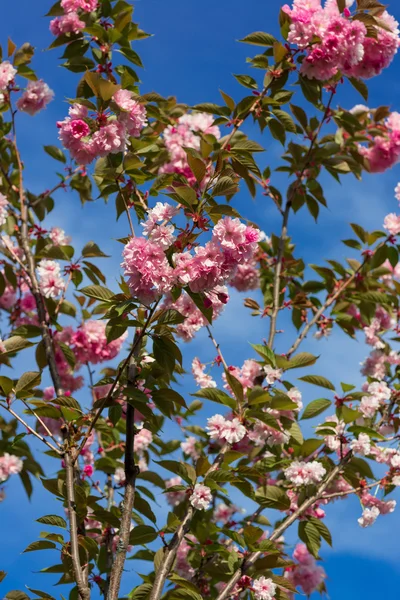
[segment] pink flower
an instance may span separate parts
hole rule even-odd
[[[147,124],[147,115],[146,108],[134,99],[132,91],[121,89],[114,94],[113,99],[117,105],[122,111],[118,117],[119,121],[124,124],[128,132],[128,134],[134,137],[139,137],[141,131]]]
[[[75,354],[77,361],[82,364],[90,363],[97,364],[113,359],[118,355],[127,336],[127,332],[117,339],[108,343],[106,336],[106,325],[105,321],[97,320],[87,320],[73,334],[69,343]]]
[[[318,483],[322,480],[326,473],[326,469],[318,461],[307,462],[294,461],[289,467],[284,470],[284,474],[287,479],[292,482],[295,486],[308,485],[312,483]]]
[[[258,579],[254,581],[252,587],[254,592],[254,596],[255,600],[273,600],[276,592],[276,586],[273,582],[272,579],[266,578],[262,576]]]
[[[191,436],[187,438],[186,437],[186,441],[181,443],[181,448],[184,453],[188,456],[190,456],[193,460],[197,460],[198,459],[200,455],[196,447],[196,445],[197,441],[195,437]]]
[[[132,296],[137,298],[145,304],[149,304],[162,294],[171,290],[174,282],[174,275],[173,270],[170,266],[162,248],[154,242],[149,241],[144,238],[137,237],[130,240],[125,247],[123,251],[124,262],[120,265],[124,268],[125,275],[128,279],[128,283]]]
[[[190,502],[193,507],[198,510],[207,510],[211,504],[212,498],[212,494],[210,488],[202,484],[196,484],[194,488],[193,492],[189,499]]]
[[[264,370],[266,374],[266,380],[268,384],[272,385],[283,376],[283,372],[281,369],[273,368],[273,367],[269,365],[265,365]]]
[[[5,225],[8,214],[8,210],[9,204],[8,200],[4,194],[0,193],[0,226]]]
[[[114,154],[122,151],[125,149],[126,141],[126,131],[124,125],[116,121],[112,121],[94,133],[92,139],[96,149],[96,155],[103,157],[109,154]]]
[[[50,30],[53,35],[58,36],[69,33],[78,33],[87,26],[82,20],[81,20],[76,12],[70,12],[62,16],[57,17],[50,22]]]
[[[8,453],[4,453],[4,455],[0,457],[0,483],[6,481],[10,475],[18,474],[22,471],[23,467],[23,461],[15,455],[11,455]]]
[[[62,0],[61,5],[65,12],[68,13],[80,10],[82,10],[85,12],[91,12],[96,10],[98,4],[98,0]]]
[[[49,236],[51,240],[55,246],[66,245],[70,243],[71,239],[70,237],[66,235],[64,230],[58,227],[53,227],[50,232]]]
[[[285,393],[287,394],[287,395],[292,401],[296,403],[298,407],[293,410],[301,410],[303,407],[302,399],[302,395],[300,391],[297,387],[293,387]]]
[[[43,393],[43,399],[49,401],[49,400],[53,400],[55,397],[56,396],[54,387],[53,386],[49,386],[49,387],[44,388]]]
[[[113,476],[114,478],[115,483],[118,485],[124,485],[125,481],[125,472],[123,467],[117,467]]]
[[[400,233],[400,215],[396,215],[395,213],[390,213],[385,217],[384,222],[384,227],[391,235],[396,236]]]
[[[377,507],[373,507],[371,508],[365,508],[363,511],[362,515],[358,520],[359,525],[364,528],[368,527],[372,525],[373,525],[380,513],[379,509]]]
[[[315,559],[308,551],[304,544],[298,544],[293,554],[293,558],[299,562],[288,571],[286,571],[285,576],[291,581],[294,586],[302,588],[304,594],[310,595],[319,588],[326,576],[324,569],[316,564]]]
[[[5,91],[10,83],[14,80],[14,78],[17,73],[17,71],[12,65],[9,61],[4,61],[0,63],[0,91]]]
[[[211,439],[215,439],[232,444],[239,442],[246,436],[246,428],[240,423],[239,419],[235,418],[231,420],[226,419],[220,415],[216,415],[207,420],[208,424],[206,428]]]
[[[229,281],[229,285],[241,292],[253,290],[258,289],[260,284],[259,271],[254,264],[248,263],[239,264],[237,268],[233,277]]]
[[[84,467],[83,472],[86,476],[91,477],[93,475],[94,471],[94,469],[92,465],[89,464]]]
[[[216,388],[217,384],[216,383],[211,376],[205,373],[205,365],[201,363],[198,358],[194,358],[192,364],[192,372],[196,382],[199,387],[204,388]]]
[[[377,397],[371,396],[364,396],[361,401],[359,409],[362,414],[367,418],[373,418],[380,406],[380,403]]]
[[[27,113],[33,116],[38,112],[45,108],[48,103],[53,99],[54,93],[42,79],[37,81],[29,81],[27,85],[26,89],[16,103],[19,110]]]
[[[370,454],[371,448],[371,444],[370,437],[364,433],[359,433],[358,440],[354,440],[350,443],[350,447],[355,454],[359,454],[363,456]]]
[[[177,506],[186,499],[186,494],[185,490],[176,491],[166,492],[166,496],[168,504],[172,506]],[[179,476],[166,480],[166,489],[173,487],[182,485],[182,480]]]
[[[152,432],[144,428],[142,428],[134,437],[134,450],[136,453],[141,454],[146,451],[149,446],[153,440]]]
[[[234,514],[240,510],[237,506],[233,504],[229,505],[229,506],[223,503],[219,503],[214,511],[213,520],[216,522],[221,522],[225,525],[231,521]]]
[[[42,294],[47,298],[54,298],[60,295],[65,290],[65,283],[60,274],[60,265],[54,261],[42,259],[37,269],[40,281],[39,281]]]

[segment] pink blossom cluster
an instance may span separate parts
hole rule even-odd
[[[180,446],[182,450],[186,455],[191,457],[193,460],[197,460],[200,456],[200,454],[197,447],[197,441],[195,437],[194,436],[190,436],[186,438],[184,442],[181,442]]]
[[[242,367],[229,366],[229,373],[237,379],[242,385],[245,393],[249,389],[255,386],[255,380],[260,377],[260,376],[264,378],[263,370],[260,364],[259,364],[254,360],[248,359],[244,361],[244,362]],[[234,395],[232,390],[227,380],[225,372],[222,377],[226,383],[225,383],[224,387],[233,395]]]
[[[196,571],[191,566],[188,561],[188,555],[192,547],[184,538],[180,544],[179,544],[176,556],[176,560],[175,567],[177,573],[182,577],[189,580],[194,576]],[[189,535],[185,537],[194,544],[198,543],[196,537]]]
[[[388,355],[380,350],[373,350],[367,358],[362,364],[361,374],[380,380],[383,380],[386,374],[387,367],[391,365],[400,365],[400,355],[396,352],[392,350]]]
[[[4,455],[0,457],[0,483],[6,481],[10,475],[18,474],[22,471],[23,467],[23,461],[15,455],[11,455],[8,453],[4,453]]]
[[[84,364],[88,363],[97,364],[113,359],[118,355],[125,340],[128,334],[126,332],[119,338],[108,343],[106,336],[106,322],[99,320],[88,320],[83,323],[74,333],[71,339],[70,344],[77,360],[80,364]]]
[[[183,323],[179,324],[176,328],[176,334],[186,342],[192,340],[197,332],[203,327],[209,324],[207,319],[193,301],[191,297],[183,290],[180,296],[175,302],[169,294],[166,298],[163,307],[177,310],[185,319]],[[205,294],[205,301],[207,308],[212,308],[213,316],[213,321],[220,315],[229,299],[227,287],[223,286],[217,286],[213,290]]]
[[[364,433],[360,433],[357,439],[351,440],[350,447],[354,454],[358,454],[362,456],[366,456],[370,454],[371,450],[371,441],[368,435]]]
[[[172,506],[177,506],[186,499],[186,494],[185,490],[181,490],[175,491],[166,492],[166,496],[168,504]],[[166,490],[173,487],[177,486],[181,486],[183,483],[181,477],[177,476],[170,479],[166,481]]]
[[[232,444],[239,442],[246,436],[246,429],[236,417],[231,420],[226,419],[221,415],[217,414],[207,420],[208,424],[206,428],[211,439]]]
[[[152,432],[144,428],[142,428],[134,437],[134,451],[139,454],[143,454],[146,451],[153,440]]]
[[[69,108],[69,116],[62,121],[56,122],[59,130],[59,137],[64,147],[68,149],[76,162],[83,165],[91,163],[95,158],[102,157],[124,151],[129,140],[129,136],[138,137],[147,120],[145,107],[134,100],[132,92],[125,90],[118,90],[113,97],[117,115],[98,114],[91,117],[87,108],[83,105],[75,104]]]
[[[219,503],[216,507],[214,511],[213,518],[214,521],[223,523],[225,525],[231,521],[234,514],[242,510],[234,504],[230,504],[229,506],[224,503]]]
[[[310,508],[305,511],[303,517],[300,518],[300,520],[304,520],[307,516],[311,516],[315,518],[322,519],[324,518],[326,514],[324,510],[319,505],[323,503],[328,501],[314,503]],[[290,514],[289,515],[297,511],[299,507],[298,501],[300,495],[291,489],[289,489],[285,492],[290,500],[290,507],[286,514]]]
[[[381,173],[394,166],[400,160],[400,113],[394,111],[384,122],[379,124],[378,127],[381,132],[379,136],[373,133],[369,136],[369,140],[366,145],[358,144],[358,151],[368,162],[368,168],[371,173]],[[369,128],[376,130],[377,125],[373,120],[367,127],[367,133]]]
[[[381,406],[384,406],[391,396],[391,391],[385,382],[381,381],[377,382],[373,382],[362,387],[364,392],[365,391],[369,394],[362,397],[359,409],[362,414],[367,418],[373,418]]]
[[[55,246],[60,246],[67,245],[70,243],[71,239],[70,237],[66,235],[64,230],[58,227],[53,227],[50,232],[49,236],[52,242]]]
[[[200,362],[200,361],[196,356],[192,362],[192,373],[197,384],[201,388],[216,388],[217,384],[209,374],[205,373],[206,366]]]
[[[85,22],[78,16],[83,13],[89,13],[97,9],[98,4],[98,0],[61,0],[61,6],[64,11],[64,15],[57,17],[50,22],[50,30],[53,35],[57,36],[71,33],[76,34],[86,27]]]
[[[185,176],[191,186],[196,183],[196,179],[188,164],[187,155],[184,148],[191,148],[199,151],[201,144],[201,135],[207,134],[213,136],[218,140],[221,136],[219,127],[212,124],[214,120],[213,116],[205,113],[193,113],[183,115],[178,119],[176,124],[168,126],[164,131],[164,142],[169,154],[169,161],[162,166],[159,171],[161,173],[175,173]],[[207,173],[205,179],[208,180],[210,174]]]
[[[285,573],[285,577],[296,587],[300,587],[302,589],[303,593],[309,596],[321,585],[326,577],[326,574],[323,568],[317,564],[315,558],[308,552],[307,547],[303,544],[298,544],[293,553],[293,559],[296,561],[294,566],[288,568]]]
[[[337,415],[333,415],[325,418],[326,426],[324,423],[322,426],[325,430],[328,426],[332,431],[332,435],[326,435],[324,438],[325,443],[328,448],[333,451],[340,451],[341,443],[340,439],[346,429],[346,425],[344,421],[338,419]],[[317,432],[318,434],[318,427]]]
[[[362,515],[358,520],[359,525],[364,528],[368,527],[374,524],[380,513],[379,509],[377,507],[373,506],[372,508],[364,508]]]
[[[326,470],[319,461],[306,462],[300,461],[293,461],[289,467],[284,470],[284,474],[287,479],[296,486],[309,485],[314,483],[318,483],[322,480],[326,473]]]
[[[4,225],[6,221],[8,214],[8,209],[9,203],[5,195],[1,193],[0,194],[0,227]]]
[[[323,6],[320,0],[294,0],[292,9],[286,4],[282,10],[290,17],[291,22],[288,42],[305,51],[305,57],[302,63],[300,71],[306,77],[323,81],[330,80],[340,73],[357,78],[369,78],[377,75],[390,64],[399,46],[399,34],[398,25],[394,18],[385,11],[380,17],[385,28],[377,27],[377,38],[367,37],[367,29],[362,21],[350,18],[351,14],[348,8],[340,15],[336,0],[327,0]]]
[[[381,340],[378,334],[381,332],[391,329],[394,323],[391,316],[384,308],[379,306],[376,310],[374,318],[371,321],[370,325],[363,328],[366,338],[366,343],[370,345],[374,346],[375,349],[382,349],[385,347],[385,343]]]
[[[0,63],[0,92],[6,91],[8,87],[13,81],[17,72],[17,71],[9,61],[4,61]]]
[[[272,385],[281,378],[283,374],[283,370],[281,369],[275,368],[270,365],[266,365],[264,368],[266,382],[270,385]]]
[[[364,507],[372,509],[373,508],[377,508],[380,514],[385,515],[393,513],[396,507],[396,501],[394,500],[385,501],[380,499],[366,491],[364,491],[361,496],[361,501]]]
[[[235,273],[229,281],[229,285],[237,290],[237,291],[242,292],[254,290],[259,288],[260,282],[260,276],[259,271],[255,257],[252,258],[252,259],[242,264],[238,265]]]
[[[25,112],[32,116],[46,107],[49,102],[51,102],[54,96],[54,92],[50,88],[43,80],[38,80],[36,81],[29,81],[25,90],[16,103],[17,107],[20,111]]]
[[[224,217],[216,224],[213,230],[211,241],[204,246],[196,246],[193,256],[189,251],[173,254],[174,268],[170,265],[165,254],[165,235],[161,236],[155,241],[141,237],[132,238],[125,247],[123,253],[124,262],[122,263],[132,295],[147,305],[161,295],[169,292],[174,285],[189,286],[192,292],[210,292],[222,285],[233,276],[238,265],[252,257],[257,250],[260,233],[257,229],[245,225],[237,218]],[[150,235],[154,232],[153,221],[151,217],[151,224]],[[168,245],[172,240],[168,236],[172,233],[170,229],[167,233]],[[150,230],[145,223],[146,235]]]
[[[390,213],[385,217],[383,227],[388,231],[391,236],[397,236],[400,232],[400,216],[395,213]]]
[[[266,445],[270,446],[270,447],[288,443],[290,436],[289,432],[285,431],[279,419],[276,419],[274,427],[268,425],[262,421],[257,419],[254,423],[253,427],[248,431],[248,438],[257,448]],[[277,410],[276,413],[280,414]]]
[[[43,295],[47,298],[55,298],[64,292],[65,288],[65,283],[60,274],[61,272],[61,268],[57,261],[42,259],[37,268],[39,279],[40,289]]]
[[[193,492],[189,498],[190,503],[195,509],[200,510],[207,510],[210,506],[212,499],[212,494],[210,488],[202,484],[197,483],[194,487]]]
[[[254,594],[255,600],[274,600],[275,595],[277,587],[273,582],[272,579],[262,576],[254,581],[252,587]]]

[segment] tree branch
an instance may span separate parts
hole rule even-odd
[[[350,451],[331,472],[324,482],[321,485],[316,493],[308,499],[291,515],[282,522],[269,538],[270,541],[275,541],[300,517],[316,502],[321,499],[323,493],[341,472],[343,468],[352,457],[352,452]],[[262,551],[252,552],[243,564],[235,573],[229,581],[224,589],[218,596],[216,600],[225,600],[230,597],[234,587],[240,579],[254,564],[262,555]]]
[[[24,419],[23,419],[12,409],[4,404],[0,403],[1,406],[6,410],[25,427],[32,434],[45,444],[52,450],[61,456],[64,454],[58,449],[54,446],[27,424]]]

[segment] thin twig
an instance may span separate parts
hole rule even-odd
[[[382,480],[378,481],[361,487],[355,488],[351,490],[333,493],[331,494],[321,496],[321,500],[327,500],[336,498],[343,497],[353,494],[357,494],[364,491],[364,490],[371,489],[382,484]]]
[[[60,449],[62,446],[57,440],[54,436],[54,435],[41,418],[28,404],[23,398],[22,402],[31,413],[39,422],[45,430],[49,436],[50,436]]]
[[[212,333],[211,327],[207,324],[206,328],[209,336],[213,344],[216,349],[221,360],[221,362],[224,367],[225,371],[228,371],[228,365],[224,358],[224,357],[220,348],[220,346],[214,337]]]
[[[305,501],[293,514],[288,517],[279,525],[268,539],[271,541],[277,541],[283,533],[316,502],[321,499],[324,492],[340,473],[352,456],[351,450],[331,472],[324,482],[321,485],[316,493]],[[263,551],[258,551],[250,554],[239,569],[233,575],[222,592],[218,596],[216,600],[225,600],[231,596],[233,589],[242,576],[247,572],[262,555]]]
[[[1,406],[5,409],[16,419],[32,434],[45,444],[52,450],[61,456],[63,453],[59,449],[55,447],[42,436],[38,433],[32,428],[12,409],[4,404],[0,403]]]

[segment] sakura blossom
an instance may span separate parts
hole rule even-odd
[[[240,510],[235,504],[227,505],[224,503],[220,503],[215,507],[213,518],[215,522],[220,522],[226,524],[230,522],[232,518],[235,513],[240,512]]]
[[[105,321],[97,320],[88,320],[83,323],[73,334],[69,343],[79,363],[84,364],[88,363],[97,364],[110,360],[118,355],[127,336],[127,332],[117,339],[113,340],[108,344],[106,334],[106,325]]]
[[[14,79],[14,78],[17,73],[17,71],[9,61],[4,61],[0,63],[0,90],[5,91],[9,85]]]
[[[142,427],[139,432],[135,434],[134,439],[134,451],[139,454],[144,454],[142,453],[146,451],[153,440],[152,432]]]
[[[135,100],[132,93],[128,90],[119,89],[114,95],[113,99],[121,111],[118,118],[120,123],[124,125],[128,134],[134,137],[139,137],[141,130],[147,125],[147,115],[145,107]]]
[[[186,441],[181,443],[181,448],[184,453],[188,456],[190,456],[193,460],[197,460],[200,456],[199,452],[197,449],[196,445],[197,441],[195,437],[191,436],[190,436],[184,440]]]
[[[59,36],[63,34],[72,33],[76,34],[86,27],[85,22],[81,20],[76,12],[72,11],[59,17],[57,17],[50,22],[50,32],[55,36]]]
[[[192,362],[192,373],[198,386],[201,388],[216,388],[217,384],[210,375],[205,373],[205,365],[201,363],[199,359],[195,357]]]
[[[61,268],[59,264],[52,260],[42,259],[37,268],[40,286],[41,291],[46,298],[55,298],[61,294],[65,289],[65,283],[61,276],[60,277]]]
[[[0,483],[6,481],[10,475],[14,475],[20,473],[23,468],[23,461],[15,455],[11,455],[7,452],[2,456],[0,456]]]
[[[54,96],[54,92],[50,88],[43,80],[38,80],[36,81],[29,81],[27,85],[26,89],[16,103],[19,110],[33,116],[38,112],[44,109]]]
[[[8,209],[9,203],[5,195],[1,193],[0,194],[0,227],[4,225],[6,221],[8,214]]]
[[[210,488],[202,484],[197,483],[194,487],[193,493],[189,498],[190,503],[195,509],[200,510],[207,510],[210,506],[212,499],[212,494]]]
[[[288,468],[284,470],[285,477],[296,486],[307,485],[314,483],[318,483],[322,480],[326,473],[326,469],[318,461],[304,462],[294,461]]]
[[[375,507],[371,507],[373,508],[365,508],[363,511],[362,515],[358,520],[359,525],[363,528],[369,527],[369,526],[373,525],[376,520],[380,514],[379,508]]]
[[[352,449],[355,454],[359,454],[362,456],[366,456],[370,454],[371,448],[371,444],[370,437],[364,433],[360,433],[357,440],[353,440],[350,444],[350,448]]]
[[[383,226],[389,233],[389,234],[393,236],[397,236],[400,232],[400,215],[398,215],[394,213],[390,213],[385,217]]]
[[[240,423],[239,419],[235,418],[231,420],[228,420],[218,414],[206,420],[208,424],[206,428],[211,439],[215,439],[223,442],[227,442],[231,444],[237,443],[245,437],[246,433],[246,428]]]
[[[269,385],[272,385],[283,376],[283,372],[281,369],[275,368],[270,365],[265,365],[264,369],[266,376],[266,380]]]
[[[297,409],[294,409],[300,411],[303,407],[302,399],[302,395],[299,389],[295,387],[290,388],[286,393],[286,394],[291,400],[297,404]]]
[[[53,227],[50,232],[49,236],[51,240],[55,246],[66,245],[70,243],[71,239],[70,237],[66,235],[64,230],[58,227]]]
[[[186,490],[180,490],[178,491],[169,491],[171,492],[166,491],[166,495],[167,501],[171,506],[177,506],[186,499]],[[182,478],[178,476],[170,479],[165,482],[166,486],[166,490],[173,487],[177,486],[181,486],[183,483]]]
[[[123,467],[117,467],[113,476],[114,478],[115,483],[119,485],[123,485],[125,481],[125,472]]]
[[[90,12],[95,11],[98,5],[98,0],[61,0],[61,6],[66,13],[72,12],[76,11],[81,10],[85,12]]]
[[[373,136],[367,146],[358,145],[358,151],[368,162],[368,167],[371,173],[381,173],[394,166],[399,161],[400,155],[400,114],[394,111],[384,122],[380,124],[381,135],[377,135]],[[388,221],[389,226],[393,225],[395,221],[391,216]],[[374,127],[375,123],[372,121],[367,127]]]
[[[274,600],[274,596],[276,592],[277,587],[270,578],[266,578],[262,576],[253,582],[252,588],[254,592],[254,596],[256,600]]]
[[[326,574],[323,568],[317,564],[315,559],[308,551],[305,544],[298,544],[293,553],[293,559],[296,561],[293,567],[289,568],[284,574],[295,587],[300,587],[304,594],[308,596],[318,589],[326,577]]]

